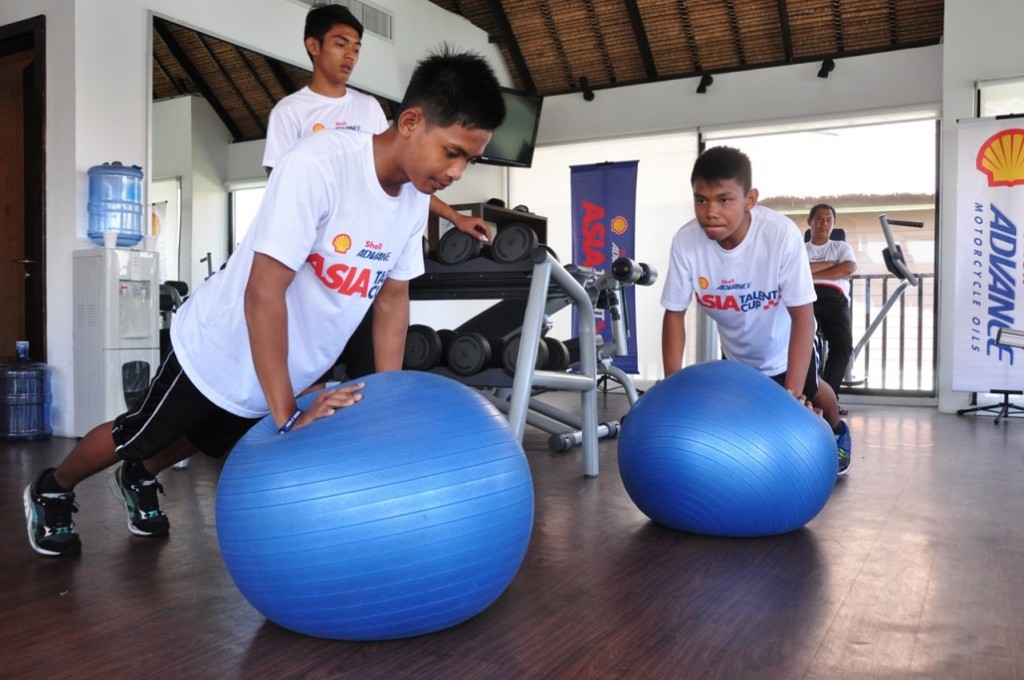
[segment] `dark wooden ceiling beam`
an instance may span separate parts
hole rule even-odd
[[[155,66],[159,72],[170,84],[175,90],[178,96],[187,94],[178,81],[172,77],[166,66],[162,62],[158,55],[154,53],[153,58]]]
[[[257,86],[264,96],[271,107],[276,104],[276,100],[251,63],[249,55],[253,53],[240,49],[238,53],[248,72]],[[260,57],[269,65],[270,60],[264,57]]]
[[[602,31],[598,17],[591,0],[585,0],[584,5],[584,9],[587,16],[588,22],[593,33],[593,43],[597,46],[605,72],[607,82],[611,83],[615,83],[617,79],[614,65],[609,54],[607,42]]]
[[[637,49],[640,57],[643,64],[646,76],[651,79],[656,79],[658,75],[656,66],[639,9],[635,0],[623,0],[623,4],[629,17],[630,23],[637,45]]]
[[[843,30],[842,15],[841,0],[831,0],[831,14],[837,53],[843,52],[845,48]]]
[[[232,136],[235,141],[243,139],[243,135],[232,118],[201,76],[185,51],[172,35],[167,24],[159,18],[154,18],[154,29],[163,41],[178,62],[201,96],[205,98]]]
[[[589,75],[587,74],[574,74],[566,52],[564,44],[555,25],[550,3],[546,0],[541,0],[540,5],[543,21],[548,35],[547,36],[555,48],[556,53],[559,65],[562,71],[566,86],[571,89],[576,87],[578,79],[577,75]]]
[[[260,130],[264,137],[266,133],[266,126],[249,103],[248,99],[245,97],[235,84],[234,79],[223,66],[223,65],[210,48],[206,37],[200,33],[195,33],[200,45],[204,51],[207,57],[224,80],[226,84],[240,104]]]
[[[747,62],[741,34],[734,0],[725,0],[728,18],[732,36],[733,43],[738,63],[742,66],[746,66]]]
[[[779,26],[782,42],[784,61],[788,63],[793,61],[793,51],[792,38],[789,24],[788,9],[786,0],[777,0],[777,8],[779,19]]]
[[[889,28],[890,44],[894,46],[899,44],[899,34],[898,15],[897,0],[888,0],[888,12]]]
[[[695,72],[699,73],[703,72],[703,70],[692,21],[690,16],[688,3],[687,0],[677,0],[677,5],[682,23],[687,46]]]
[[[281,63],[275,59],[268,59],[268,65],[277,82],[284,91],[286,96],[294,93],[298,89],[296,85],[288,75]]]
[[[499,0],[489,0],[488,5],[492,16],[498,28],[500,42],[505,48],[514,65],[525,93],[536,94],[536,86],[533,80],[507,16]]]

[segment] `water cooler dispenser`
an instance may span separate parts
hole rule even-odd
[[[159,364],[159,270],[157,253],[123,248],[95,248],[73,252],[75,435],[82,436],[97,425],[113,419],[144,393]]]

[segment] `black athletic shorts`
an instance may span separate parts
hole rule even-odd
[[[244,418],[226,411],[212,403],[194,386],[181,368],[172,349],[161,365],[144,398],[126,412],[115,419],[112,432],[117,455],[124,460],[144,460],[155,456],[183,436],[200,451],[211,457],[218,458],[227,454],[237,442],[260,418]]]
[[[817,353],[812,351],[810,363],[805,380],[804,391],[803,393],[807,400],[812,400],[816,395],[819,389],[818,378],[818,358]],[[787,373],[784,372],[770,377],[775,381],[784,387]]]

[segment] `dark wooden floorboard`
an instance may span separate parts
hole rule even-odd
[[[681,533],[652,524],[632,504],[617,475],[614,441],[601,443],[601,476],[584,479],[579,451],[550,454],[546,435],[528,428],[526,446],[536,489],[536,520],[526,560],[506,592],[479,616],[447,630],[413,639],[366,643],[329,641],[294,634],[264,620],[237,592],[219,557],[213,508],[219,464],[204,458],[162,476],[173,534],[164,540],[129,535],[121,507],[100,475],[78,488],[83,555],[51,560],[32,553],[26,541],[20,493],[42,467],[57,463],[74,442],[68,439],[0,445],[0,575],[0,678],[487,678],[1024,678],[1024,422],[993,423],[990,417],[940,415],[928,408],[856,406],[849,418],[855,445],[854,465],[819,516],[798,532],[767,539],[721,539]],[[616,418],[624,408],[624,396],[601,396],[602,409]]]

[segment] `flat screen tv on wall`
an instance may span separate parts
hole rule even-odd
[[[541,97],[518,92],[502,87],[502,93],[506,107],[506,119],[493,133],[492,138],[477,162],[496,165],[527,168],[531,166],[540,116],[542,101]]]

